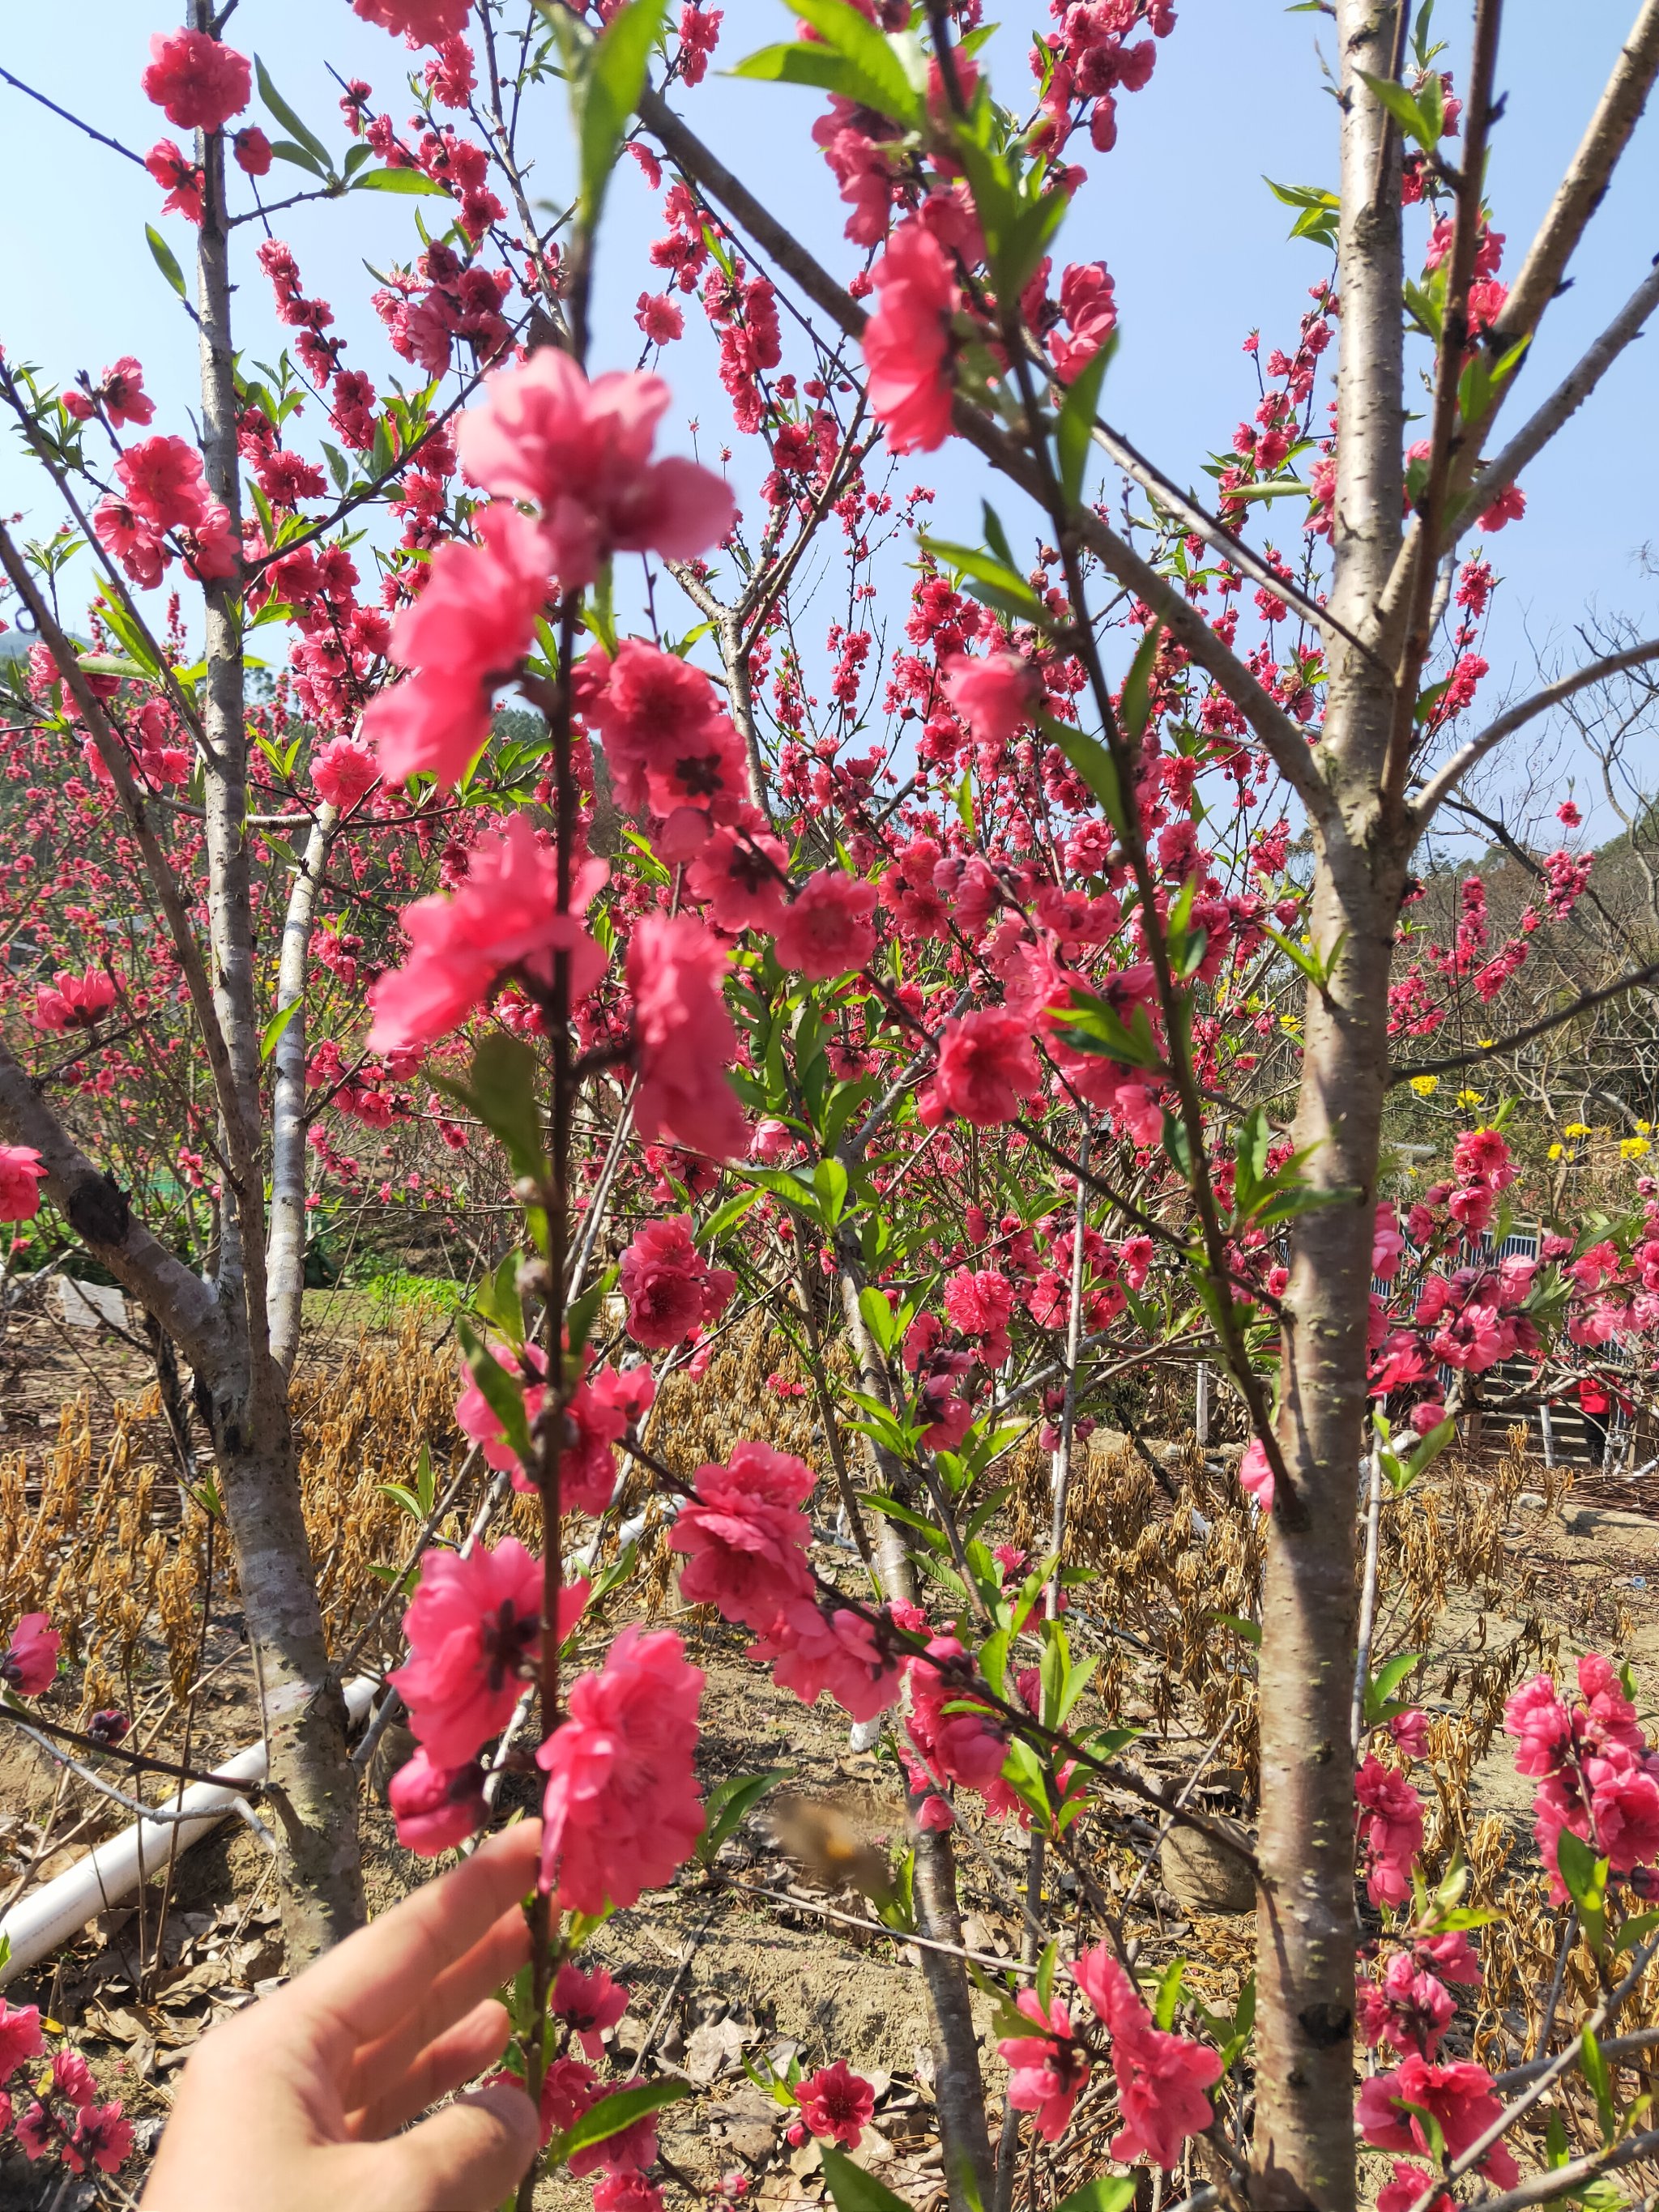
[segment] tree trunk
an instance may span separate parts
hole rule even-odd
[[[1387,1056],[1388,981],[1408,843],[1400,818],[1382,799],[1395,714],[1394,640],[1378,635],[1376,619],[1401,536],[1403,419],[1400,153],[1384,112],[1359,77],[1394,76],[1396,9],[1369,0],[1340,0],[1342,75],[1340,404],[1331,612],[1369,651],[1333,632],[1326,720],[1316,760],[1331,802],[1314,824],[1316,861],[1309,932],[1328,981],[1307,991],[1304,1062],[1292,1142],[1309,1152],[1307,1178],[1328,1201],[1299,1218],[1291,1241],[1277,1432],[1290,1484],[1275,1505],[1264,1574],[1260,1684],[1261,1804],[1255,2202],[1262,2206],[1351,2212],[1356,2197],[1353,2096],[1355,1802],[1350,1715],[1357,1629],[1357,1485],[1366,1422],[1370,1256]]]
[[[286,1846],[281,1881],[287,1970],[295,1972],[362,1923],[364,1908],[356,1826],[356,1779],[346,1749],[344,1700],[330,1666],[302,1513],[294,1443],[285,1403],[271,1392],[246,1429],[238,1418],[243,1408],[198,1389],[210,1423],[269,1745],[270,1798]]]
[[[976,2212],[992,2203],[995,2178],[986,2120],[984,2085],[968,1979],[962,1960],[925,1948],[920,1960],[933,2013],[936,2097],[951,2212]],[[933,1942],[961,1947],[963,1936],[950,1832],[920,1829],[913,1820],[915,1895],[921,1932]],[[861,1389],[890,1405],[890,1382],[859,1309],[860,1271],[845,1251],[839,1273],[843,1310],[860,1367]],[[884,1515],[878,1518],[874,1547],[883,1595],[890,1601],[915,1601],[915,1576],[900,1526]],[[869,1444],[879,1479],[898,1495],[907,1487],[902,1468],[872,1438]],[[921,1798],[906,1787],[906,1808],[914,1817]]]

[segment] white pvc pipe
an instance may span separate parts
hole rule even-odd
[[[191,1815],[181,1820],[142,1820],[20,1900],[0,1923],[0,1935],[10,1942],[9,1956],[0,1968],[0,1983],[29,1967],[76,1935],[94,1916],[122,1900],[145,1878],[164,1867],[174,1836],[181,1853],[219,1826],[235,1807],[238,1791],[216,1784],[194,1783],[162,1808]],[[263,1739],[233,1757],[216,1763],[213,1771],[238,1784],[262,1783],[267,1773],[267,1746]],[[380,1686],[378,1677],[359,1676],[346,1686],[344,1693],[349,1718],[354,1725],[364,1717]]]

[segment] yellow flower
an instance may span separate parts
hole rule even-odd
[[[1419,1097],[1427,1097],[1432,1096],[1438,1087],[1438,1078],[1431,1074],[1418,1075],[1411,1079],[1411,1087]]]
[[[1589,1125],[1574,1123],[1565,1126],[1563,1133],[1565,1137],[1571,1139],[1586,1137],[1592,1133]]]
[[[1462,1109],[1473,1109],[1480,1108],[1484,1103],[1484,1095],[1472,1090],[1466,1089],[1460,1091],[1455,1103]]]
[[[1652,1149],[1647,1136],[1635,1135],[1621,1140],[1620,1150],[1623,1158],[1631,1161],[1640,1159]]]
[[[1477,1038],[1477,1048],[1483,1050],[1489,1050],[1493,1048],[1495,1045],[1495,1039],[1489,1037]]]
[[[1638,1119],[1635,1124],[1636,1130],[1644,1136],[1650,1136],[1652,1133],[1652,1125],[1646,1121]]]
[[[1548,1149],[1547,1158],[1553,1161],[1559,1160],[1565,1154],[1565,1146],[1559,1143],[1552,1145]]]

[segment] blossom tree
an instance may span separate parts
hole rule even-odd
[[[489,1815],[484,1764],[532,1708],[545,1823],[529,1988],[515,1992],[513,2062],[542,2105],[550,2157],[595,2174],[598,2212],[649,2212],[663,2084],[601,2085],[588,2039],[619,2014],[580,1946],[718,1842],[695,1764],[702,1680],[678,1636],[624,1627],[597,1667],[567,1680],[625,1453],[670,1506],[686,1601],[755,1637],[775,1680],[886,1733],[915,1854],[892,1925],[921,1936],[951,2206],[1010,2203],[1022,2115],[1050,2142],[1109,2069],[1119,2127],[1110,2154],[1170,2169],[1201,2140],[1224,2190],[1264,2208],[1356,2203],[1355,2038],[1401,2062],[1358,2102],[1370,2145],[1401,2153],[1387,2212],[1426,2212],[1443,2181],[1516,2179],[1492,2075],[1435,2053],[1480,1972],[1455,1877],[1431,1892],[1419,1863],[1427,1725],[1371,1669],[1378,1522],[1450,1442],[1484,1377],[1513,1358],[1650,1361],[1659,1322],[1659,1192],[1503,1254],[1522,1168],[1512,1109],[1459,1117],[1404,1219],[1382,1187],[1385,1127],[1446,1074],[1515,1054],[1583,1002],[1436,1054],[1427,1040],[1473,1008],[1514,1007],[1530,954],[1591,878],[1563,846],[1496,939],[1484,883],[1463,878],[1450,918],[1415,921],[1414,856],[1474,770],[1553,708],[1659,657],[1634,636],[1475,726],[1493,573],[1483,549],[1525,512],[1517,479],[1659,305],[1651,275],[1558,392],[1496,445],[1520,370],[1659,72],[1652,0],[1511,283],[1485,198],[1501,7],[1474,0],[1460,97],[1426,11],[1337,0],[1338,185],[1298,191],[1298,227],[1330,257],[1290,349],[1258,361],[1257,404],[1219,456],[1211,504],[1156,467],[1103,413],[1118,308],[1102,260],[1056,263],[1082,179],[1176,30],[1165,0],[1054,10],[1024,118],[1000,103],[976,6],[810,1],[799,36],[740,61],[739,73],[828,95],[813,136],[848,209],[843,280],[684,118],[723,27],[659,2],[523,13],[483,0],[355,0],[418,56],[405,131],[352,80],[337,161],[260,73],[274,145],[247,111],[254,74],[200,0],[191,26],[157,36],[145,94],[194,139],[144,159],[197,234],[200,447],[150,428],[137,362],[63,384],[8,366],[3,398],[98,569],[90,651],[58,612],[63,546],[0,538],[0,562],[34,633],[16,738],[118,810],[163,927],[163,982],[210,1078],[216,1242],[204,1275],[147,1226],[74,1135],[88,1081],[0,1047],[0,1212],[31,1218],[42,1191],[196,1379],[214,1446],[285,1804],[289,1956],[297,1961],[359,1911],[352,1796],[301,1513],[286,1389],[298,1340],[308,1176],[339,1174],[340,1118],[384,1124],[390,1088],[422,1076],[443,1140],[500,1166],[517,1242],[472,1302],[461,1424],[500,1480],[538,1501],[540,1555],[507,1538],[432,1550],[392,1680],[419,1747],[392,1785],[399,1832],[436,1854]],[[1066,1514],[1073,1457],[1110,1376],[1175,1352],[1227,1375],[1246,1440],[1239,1476],[1261,1547],[1259,1834],[1209,1823],[1086,1702],[1066,1631]],[[1635,1984],[1611,1978],[1659,1854],[1659,1783],[1627,1686],[1604,1660],[1572,1707],[1540,1676],[1510,1708],[1547,1873],[1593,1930],[1606,1986],[1591,2039]],[[254,251],[282,322],[297,335],[278,368],[250,379],[231,329],[234,170],[257,187],[278,157],[345,203],[361,190],[431,203],[414,252],[372,301],[414,383],[383,397],[268,234]],[[1242,1858],[1259,1899],[1254,2020],[1183,2016],[1178,1984],[1145,1994],[1079,1824],[1122,1797]],[[647,1438],[659,1376],[763,1298],[802,1359],[852,1554],[844,1575],[811,1558],[818,1469],[761,1437],[689,1471]],[[623,148],[662,198],[640,300],[647,355],[684,343],[700,307],[738,433],[764,471],[754,499],[659,443],[672,398],[594,327],[605,195]],[[953,1834],[960,1806],[1029,1831],[1024,1982],[1000,1992],[997,2043],[1011,2070],[995,2144],[963,1956]],[[1031,1559],[988,1534],[995,1468],[1028,1401],[1051,1456],[1053,1528]],[[776,2087],[821,2140],[832,2188],[869,2119],[868,2087],[841,2064]],[[977,542],[921,527],[907,456],[978,456],[987,501]],[[125,1011],[108,975],[56,969],[33,987],[30,1048]],[[526,119],[557,73],[572,98],[567,210],[533,201]],[[1100,1934],[1064,1965],[1045,1919],[1044,1869],[1059,1861]],[[254,624],[285,636],[278,715],[262,726],[244,679]],[[201,592],[201,659],[144,598],[177,567]],[[802,579],[834,555],[846,611],[811,647]],[[1376,1912],[1396,1916],[1356,2000],[1356,1873]],[[1288,497],[1305,519],[1292,559],[1254,529]],[[867,611],[906,588],[905,644],[890,654]],[[1132,484],[1152,512],[1115,520],[1098,471]],[[1408,377],[1430,393],[1426,437],[1407,442]],[[508,728],[497,695],[510,684],[535,720]]]

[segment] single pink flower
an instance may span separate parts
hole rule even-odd
[[[355,740],[342,737],[322,745],[313,757],[311,766],[312,781],[319,798],[343,811],[356,805],[373,787],[381,774],[379,763],[368,747]]]
[[[163,139],[152,147],[143,159],[146,170],[166,193],[161,212],[179,212],[185,220],[199,227],[204,218],[203,196],[205,187],[204,172],[187,158],[174,141]]]
[[[834,867],[823,869],[807,878],[775,926],[775,947],[780,964],[811,980],[825,980],[863,966],[873,956],[877,936],[872,918],[878,897],[876,887]]]
[[[946,660],[942,672],[943,690],[977,744],[1000,746],[1011,741],[1030,719],[1040,689],[1036,672],[1024,657],[1011,651],[996,651],[977,659],[957,653]]]
[[[835,2142],[850,2151],[859,2148],[864,2128],[872,2121],[875,2100],[873,2085],[863,2077],[851,2072],[845,2061],[840,2059],[829,2067],[821,2068],[796,2085],[795,2096],[804,2121],[813,2136]]]
[[[805,1596],[785,1601],[747,1656],[757,1662],[773,1664],[775,1681],[811,1705],[827,1691],[854,1722],[868,1721],[898,1701],[903,1672],[896,1653],[883,1651],[872,1625],[850,1608],[824,1598]]]
[[[19,2067],[39,2055],[44,2048],[39,2007],[15,2008],[0,1996],[0,2085],[9,2081]]]
[[[1086,2052],[1073,2039],[1068,2007],[1054,1998],[1046,2008],[1034,1989],[1021,1989],[1015,2001],[1018,2010],[1031,2020],[1042,2032],[1036,2035],[1000,2039],[997,2049],[1011,2070],[1006,2100],[1015,2110],[1031,2111],[1037,2132],[1047,2142],[1057,2142],[1069,2123],[1077,2097],[1090,2078],[1091,2068]]]
[[[1431,2186],[1434,2178],[1428,2171],[1398,2160],[1391,2163],[1392,2179],[1377,2192],[1377,2212],[1412,2212],[1425,2191]],[[1443,2191],[1431,2200],[1427,2212],[1454,2212],[1454,2199]]]
[[[143,389],[143,369],[136,356],[121,356],[112,367],[106,367],[96,393],[101,401],[111,428],[119,429],[131,424],[145,427],[155,418],[155,402]]]
[[[1422,1801],[1404,1774],[1385,1766],[1374,1756],[1368,1756],[1361,1764],[1355,1778],[1356,1798],[1363,1813],[1362,1829],[1372,1857],[1367,1874],[1367,1889],[1373,1905],[1398,1906],[1411,1895],[1411,1869],[1423,1844],[1424,1820]]]
[[[588,2060],[598,2063],[603,2056],[602,2032],[621,2021],[630,1997],[629,1989],[615,1982],[603,1966],[586,1972],[568,1961],[560,1968],[555,1981],[551,2006],[554,2014],[571,2027]]]
[[[950,433],[953,393],[951,322],[957,304],[957,289],[946,255],[934,236],[919,220],[911,219],[896,227],[871,275],[880,300],[862,335],[871,411],[885,428],[888,446],[894,453],[936,450]]]
[[[607,872],[604,862],[589,860],[575,872],[568,912],[557,910],[557,861],[522,813],[514,813],[502,835],[485,835],[470,854],[467,876],[453,896],[428,896],[404,909],[401,919],[412,951],[404,967],[383,975],[368,993],[373,1018],[369,1049],[381,1053],[422,1049],[486,1002],[500,981],[520,971],[544,988],[551,988],[555,952],[570,953],[572,1001],[586,995],[605,969],[605,957],[577,919],[604,884]]]
[[[1184,2141],[1210,2127],[1213,2116],[1206,2091],[1221,2075],[1220,2053],[1188,2038],[1157,2029],[1127,1973],[1103,1944],[1079,1957],[1073,1969],[1074,1979],[1111,2031],[1113,2066],[1118,2085],[1121,2130],[1110,2144],[1111,2157],[1126,2164],[1145,2155],[1168,2171],[1178,2162]]]
[[[22,1697],[40,1696],[49,1687],[56,1674],[62,1635],[50,1626],[50,1615],[42,1610],[21,1616],[14,1631],[8,1650],[0,1658],[0,1681]]]
[[[418,1746],[412,1757],[397,1770],[386,1794],[401,1846],[421,1856],[434,1856],[458,1846],[478,1829],[488,1817],[489,1808],[483,1795],[483,1771],[475,1760],[453,1768],[438,1766],[424,1746]]]
[[[1455,2159],[1471,2145],[1501,2113],[1487,2069],[1468,2061],[1440,2067],[1413,2053],[1394,2072],[1370,2076],[1362,2086],[1356,2117],[1366,2141],[1381,2148],[1425,2153],[1431,2148],[1421,2118],[1403,2107],[1413,2105],[1432,2115],[1439,2125],[1446,2151]],[[1500,2141],[1486,2155],[1480,2170],[1502,2190],[1514,2186],[1519,2176],[1514,2156]]]
[[[636,1125],[647,1141],[661,1136],[712,1159],[741,1158],[748,1144],[748,1127],[724,1071],[737,1059],[737,1035],[720,988],[731,963],[727,950],[693,917],[648,915],[636,923],[629,947],[625,973],[633,1000],[633,1031],[640,1080],[635,1100]]]
[[[704,1822],[693,1768],[702,1671],[686,1664],[680,1638],[670,1631],[647,1634],[629,1627],[612,1644],[601,1671],[580,1676],[570,1687],[568,1717],[537,1753],[548,1778],[544,1799],[542,1883],[566,1909],[588,1912],[632,1906],[646,1887],[665,1883],[691,1853]]]
[[[690,558],[720,542],[731,529],[736,507],[724,480],[685,459],[650,459],[657,422],[671,400],[669,387],[659,379],[637,372],[610,372],[590,382],[568,355],[548,346],[538,349],[523,364],[499,371],[487,380],[483,402],[460,418],[457,446],[466,479],[504,498],[532,501],[540,506],[560,587],[568,592],[586,586],[614,551],[653,551],[669,558]]]
[[[272,165],[273,151],[270,139],[258,125],[249,125],[237,131],[233,141],[234,155],[237,164],[246,174],[256,179],[267,175]]]
[[[1252,1438],[1241,1460],[1239,1475],[1241,1487],[1262,1514],[1270,1516],[1274,1503],[1275,1477],[1263,1442],[1259,1438]]]
[[[82,2173],[91,2165],[109,2174],[117,2172],[131,2153],[136,2137],[132,2125],[124,2116],[121,2102],[113,2100],[102,2106],[87,2104],[77,2112],[70,2141],[61,2147],[64,2161],[72,2172]]]
[[[706,1463],[693,1476],[694,1498],[682,1505],[669,1537],[671,1547],[687,1556],[678,1580],[681,1595],[688,1603],[714,1603],[726,1618],[763,1632],[790,1601],[811,1598],[813,1587],[805,1558],[811,1527],[801,1507],[815,1486],[815,1474],[802,1461],[755,1440],[737,1444],[727,1464]]]
[[[388,1677],[409,1709],[410,1727],[438,1767],[459,1767],[473,1758],[482,1743],[504,1728],[520,1694],[521,1674],[540,1656],[544,1569],[516,1539],[507,1538],[493,1549],[481,1545],[467,1556],[432,1549],[422,1557],[421,1583],[404,1619],[410,1659]],[[558,1629],[561,1642],[570,1632],[586,1601],[589,1584],[582,1580],[561,1589]]]
[[[693,1243],[690,1218],[683,1215],[656,1218],[644,1224],[620,1257],[618,1287],[627,1304],[626,1329],[635,1341],[649,1348],[665,1349],[683,1341],[694,1329],[717,1318],[736,1288],[736,1276],[731,1270],[709,1268]]]
[[[746,928],[775,929],[784,910],[787,852],[781,841],[760,830],[724,825],[714,828],[687,869],[686,888],[690,896],[706,904],[710,920],[719,927],[732,933]]]
[[[981,1127],[996,1126],[1018,1119],[1021,1100],[1036,1093],[1042,1084],[1030,1020],[1006,1006],[986,1006],[946,1022],[940,1036],[937,1067],[927,1095],[937,1114],[955,1114]]]
[[[435,46],[464,33],[471,14],[471,0],[352,0],[353,9],[362,19],[404,37],[410,46]]]
[[[132,511],[154,530],[161,532],[200,525],[208,513],[209,499],[199,453],[195,447],[179,436],[156,434],[136,443],[123,452],[114,468]]]
[[[488,739],[492,691],[518,667],[534,639],[536,618],[545,600],[552,552],[538,526],[504,502],[488,506],[477,519],[478,542],[448,541],[434,554],[421,596],[399,615],[392,629],[390,659],[413,672],[407,679],[379,693],[363,714],[362,734],[374,745],[386,777],[398,782],[418,772],[431,772],[446,787],[457,782]]]
[[[153,33],[150,40],[151,62],[141,77],[141,88],[148,99],[162,108],[169,121],[182,129],[214,132],[247,104],[252,82],[250,64],[243,55],[204,32],[190,28],[169,33]]]

